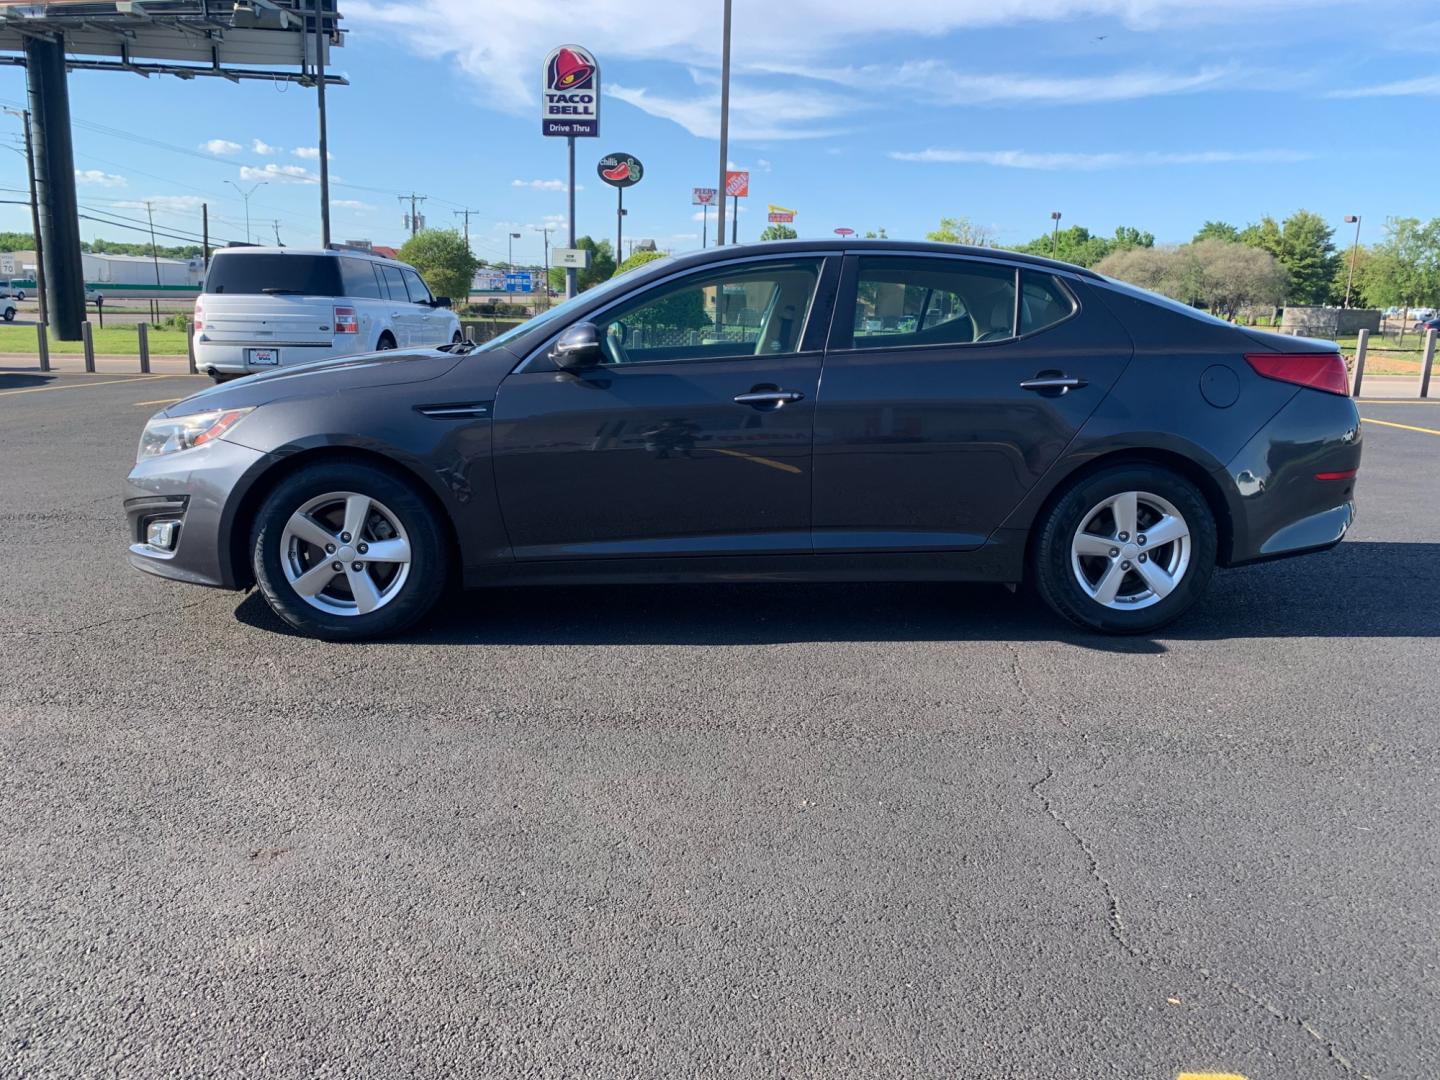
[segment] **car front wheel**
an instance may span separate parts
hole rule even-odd
[[[1215,566],[1217,544],[1215,519],[1204,497],[1190,481],[1159,467],[1117,466],[1081,479],[1066,492],[1043,521],[1034,551],[1036,584],[1041,595],[1055,611],[1084,629],[1123,634],[1149,633],[1182,616],[1204,593]]]
[[[260,590],[275,613],[300,632],[327,640],[356,640],[396,633],[425,615],[440,596],[447,579],[446,551],[434,512],[405,480],[385,469],[359,463],[329,462],[306,467],[280,483],[265,501],[256,520],[252,548],[253,569]]]

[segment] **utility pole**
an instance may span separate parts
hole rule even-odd
[[[202,203],[202,265],[207,271],[210,257],[210,250],[208,224],[208,203]]]
[[[454,215],[463,218],[463,233],[467,250],[470,251],[470,231],[469,227],[470,217],[479,212],[466,208],[465,209],[454,211]]]
[[[725,224],[726,210],[725,203],[728,156],[728,134],[732,9],[732,0],[723,0],[722,62],[719,162],[719,170],[717,218],[717,246],[723,246],[725,242]]]
[[[542,282],[543,294],[545,298],[545,305],[548,310],[550,304],[548,245],[549,235],[554,227],[548,226],[543,228],[531,226],[537,231],[541,232],[544,237],[544,268]]]
[[[1058,229],[1062,214],[1058,211],[1053,211],[1050,215],[1053,222],[1052,241],[1052,258],[1058,258]]]
[[[324,33],[324,13],[321,0],[314,0],[315,22],[315,53],[317,97],[319,126],[318,141],[322,239],[322,247],[328,250],[331,244],[329,190],[325,55],[327,44]]]
[[[38,321],[41,326],[47,325],[47,304],[43,244],[41,235],[34,155],[31,135],[30,114],[28,110],[17,110],[8,108],[4,111],[22,118],[24,130],[25,153],[27,166],[36,257],[36,288],[38,308]]]
[[[235,182],[227,179],[225,182],[236,189],[241,195],[244,201],[246,220],[246,243],[254,243],[250,225],[249,198],[262,186],[266,186],[268,182],[259,182],[252,186],[248,192]]]
[[[153,204],[147,200],[145,204],[147,211],[151,240],[151,251],[157,289],[162,284],[161,279],[153,220]],[[152,322],[158,317],[158,293],[156,298],[152,300],[150,306],[152,314]]]
[[[280,238],[279,229],[279,223],[277,218],[273,223],[276,245],[278,247],[282,247],[284,246]]]
[[[412,193],[408,195],[397,196],[402,205],[408,200],[410,207],[410,211],[405,222],[410,230],[412,238],[419,232],[421,219],[418,213],[417,204],[425,201],[429,197]]]

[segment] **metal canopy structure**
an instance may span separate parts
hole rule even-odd
[[[329,196],[325,93],[327,85],[346,85],[347,79],[326,73],[330,49],[345,42],[335,0],[0,0],[0,64],[26,66],[30,108],[26,120],[34,148],[35,194],[40,225],[36,249],[47,252],[37,284],[57,338],[77,341],[84,316],[84,295],[67,84],[67,71],[78,69],[196,78],[255,79],[296,83],[317,89],[322,238],[329,245]]]

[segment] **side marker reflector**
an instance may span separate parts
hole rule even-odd
[[[1335,481],[1352,479],[1356,477],[1358,469],[1350,469],[1350,470],[1326,472],[1319,472],[1315,474],[1315,479],[1323,481]]]

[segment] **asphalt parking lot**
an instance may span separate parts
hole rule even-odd
[[[1208,599],[1183,623],[1155,639],[1100,639],[1066,631],[1036,601],[985,586],[580,588],[468,593],[403,642],[333,646],[289,635],[254,596],[186,588],[128,570],[118,491],[144,418],[205,380],[0,372],[0,639],[6,676],[0,682],[0,1075],[35,1077],[720,1077],[1174,1078],[1183,1073],[1234,1073],[1252,1080],[1440,1076],[1440,417],[1440,404],[1368,404],[1359,520],[1347,543],[1325,555],[1217,574]]]

